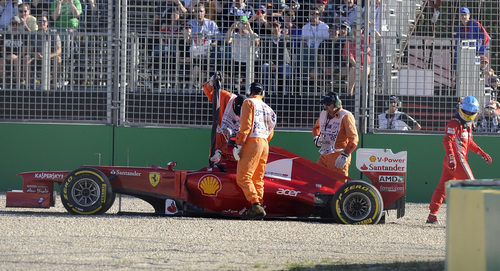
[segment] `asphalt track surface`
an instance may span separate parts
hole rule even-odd
[[[121,210],[126,214],[118,214],[119,198],[106,214],[97,216],[76,216],[68,214],[57,197],[56,206],[49,209],[5,208],[5,194],[0,194],[0,270],[198,270],[444,270],[446,235],[446,205],[439,211],[440,225],[430,225],[425,223],[428,212],[427,204],[406,203],[406,216],[396,220],[394,210],[390,213],[385,224],[373,225],[342,225],[309,220],[286,219],[255,221],[228,219],[153,216],[147,213],[154,211],[149,204],[139,199],[123,196],[121,202]]]

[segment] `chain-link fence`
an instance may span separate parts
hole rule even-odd
[[[216,71],[223,72],[223,89],[244,94],[252,81],[262,82],[266,88],[266,100],[278,114],[278,129],[311,129],[322,108],[319,102],[325,93],[335,91],[339,93],[345,108],[353,112],[362,132],[410,131],[441,132],[447,120],[453,116],[461,96],[474,95],[480,102],[482,110],[497,98],[498,79],[496,75],[499,24],[497,16],[499,10],[497,1],[382,0],[292,1],[200,1],[164,0],[158,1],[120,0],[73,1],[74,9],[69,2],[64,2],[58,12],[58,1],[14,7],[10,19],[0,19],[1,48],[0,77],[0,121],[85,122],[119,125],[190,126],[210,126],[210,105],[200,86]],[[495,110],[486,110],[478,116],[478,131],[492,132],[496,129],[480,129],[484,118],[493,123]],[[395,109],[408,114],[394,114]]]

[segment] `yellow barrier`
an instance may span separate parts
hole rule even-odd
[[[487,270],[500,270],[500,180],[482,180],[480,181],[469,181],[449,182],[447,185],[447,229],[446,270],[461,270],[468,271],[472,270],[476,271]]]

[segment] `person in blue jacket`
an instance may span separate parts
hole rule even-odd
[[[456,28],[456,33],[457,43],[459,39],[460,40],[476,40],[477,55],[485,55],[490,40],[490,36],[481,24],[477,20],[469,18],[471,17],[469,9],[466,7],[461,7],[459,10],[459,16],[460,24]]]

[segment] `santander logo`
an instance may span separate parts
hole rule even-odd
[[[407,172],[407,152],[403,151],[395,154],[390,150],[386,149],[376,149],[362,148],[357,150],[356,155],[356,164],[357,168],[361,171],[382,172]]]

